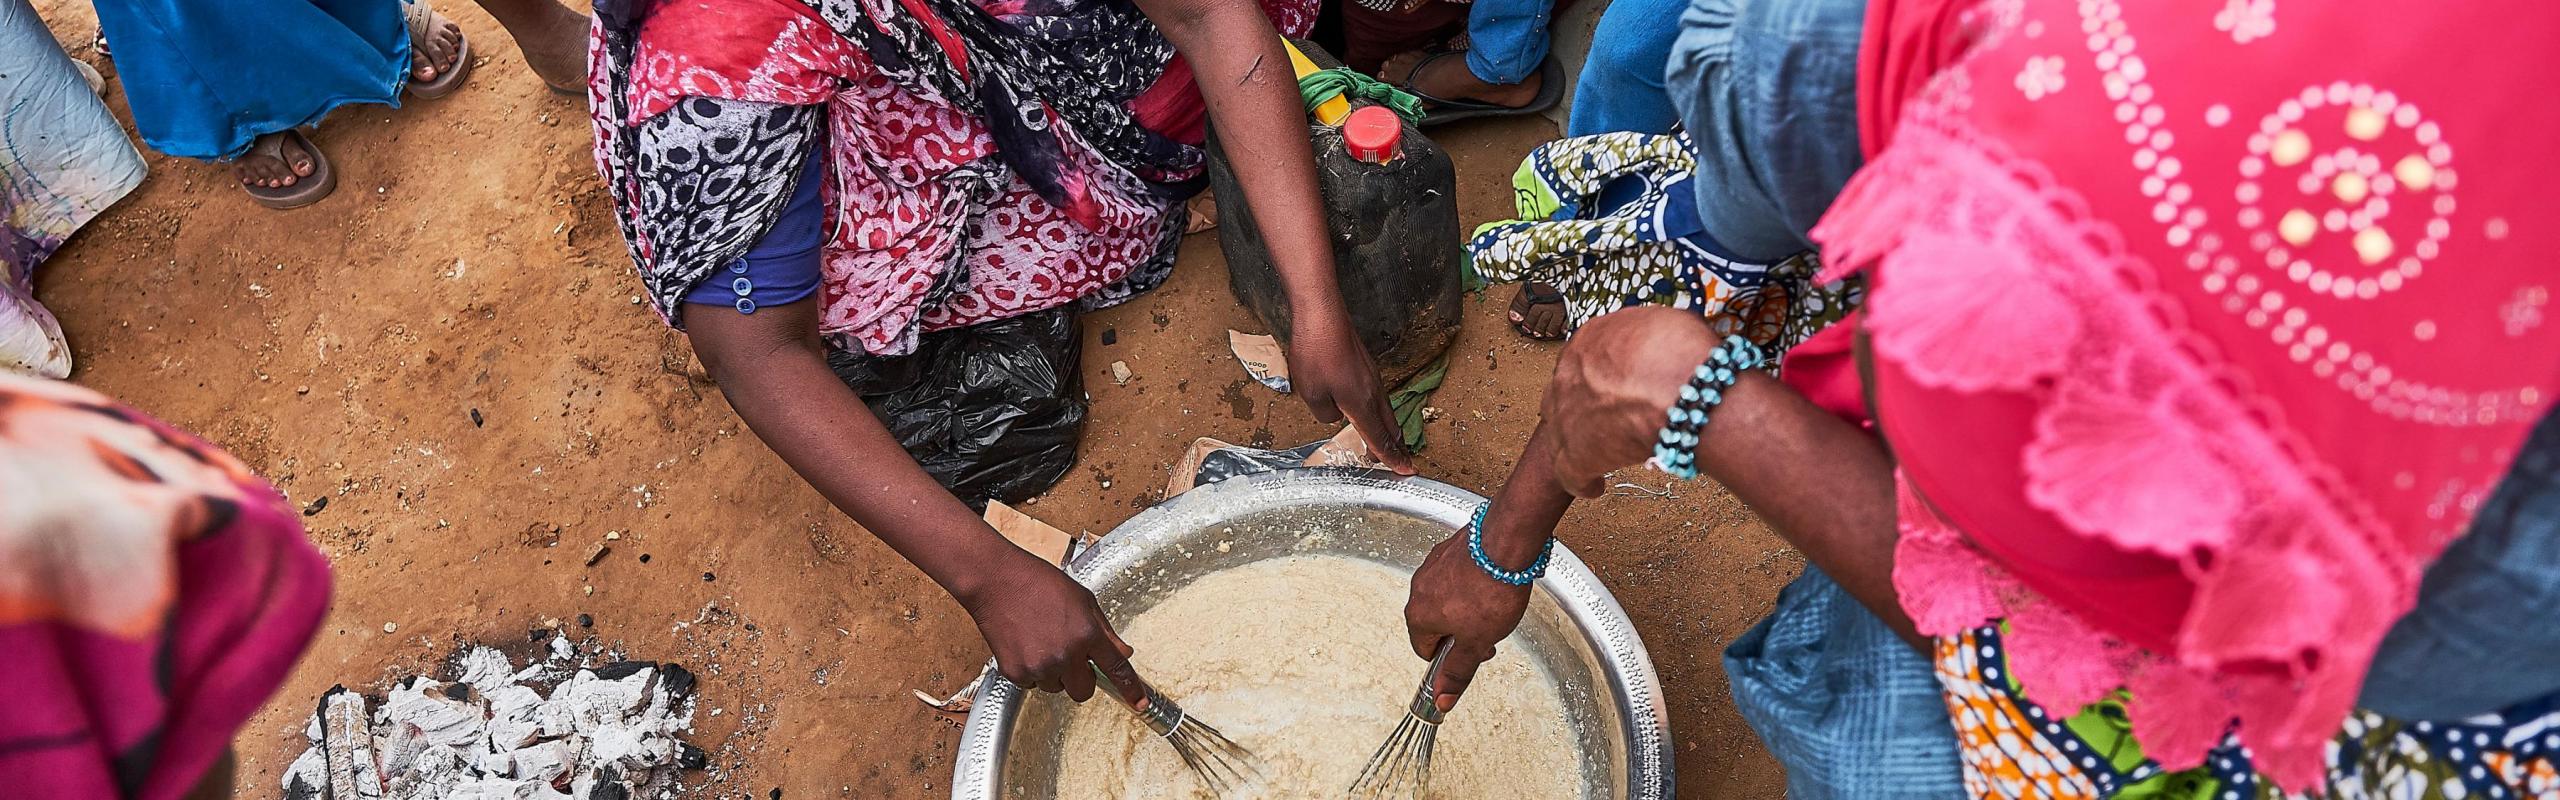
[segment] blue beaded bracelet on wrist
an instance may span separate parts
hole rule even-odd
[[[1497,581],[1511,586],[1528,586],[1544,575],[1549,565],[1555,543],[1553,536],[1548,537],[1540,553],[1533,563],[1523,570],[1514,571],[1503,569],[1494,564],[1484,549],[1483,524],[1489,508],[1487,504],[1478,506],[1467,529],[1469,554],[1478,566]]]
[[[1724,395],[1738,380],[1740,373],[1760,366],[1766,357],[1758,345],[1739,335],[1730,335],[1714,349],[1696,369],[1667,412],[1667,422],[1658,432],[1653,462],[1656,467],[1680,479],[1694,479],[1698,475],[1695,456],[1700,434],[1709,418],[1708,411],[1721,403]]]

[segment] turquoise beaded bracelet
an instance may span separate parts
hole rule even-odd
[[[1526,568],[1518,571],[1506,570],[1494,564],[1484,548],[1483,535],[1483,523],[1489,509],[1489,503],[1476,509],[1467,529],[1469,554],[1478,566],[1497,581],[1512,586],[1529,586],[1544,575],[1549,565],[1556,541],[1552,536],[1548,537],[1540,553],[1533,563]]]
[[[1739,335],[1730,335],[1714,349],[1683,386],[1668,411],[1666,424],[1658,431],[1653,462],[1656,467],[1682,480],[1689,480],[1698,477],[1695,455],[1700,435],[1709,418],[1708,411],[1721,403],[1724,395],[1738,380],[1741,372],[1759,367],[1766,357],[1758,345]]]

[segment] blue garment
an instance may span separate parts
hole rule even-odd
[[[1671,23],[1688,0],[1614,0],[1603,13],[1575,88],[1566,135],[1579,136],[1622,131],[1668,135],[1677,121],[1663,80],[1664,66],[1679,28]],[[1518,84],[1533,74],[1550,54],[1553,0],[1474,0],[1469,7],[1466,62],[1477,79],[1493,84]]]
[[[1469,8],[1465,59],[1470,70],[1478,79],[1493,84],[1518,84],[1536,71],[1548,55],[1551,38],[1549,32],[1554,0],[1474,0]]]
[[[356,102],[395,105],[410,68],[410,42],[400,0],[94,0],[102,32],[114,45],[114,60],[142,138],[150,146],[171,156],[226,160],[246,152],[255,137],[317,122],[337,106]]]
[[[1665,82],[1666,65],[1680,27],[1674,23],[1689,0],[1612,0],[1600,17],[1576,85],[1565,133],[1570,137],[1622,131],[1668,135],[1679,121]],[[1470,30],[1470,41],[1481,47],[1483,36]]]
[[[733,307],[743,314],[752,314],[759,308],[799,301],[817,294],[822,277],[825,210],[820,198],[826,163],[822,136],[817,147],[803,157],[804,163],[790,195],[773,226],[740,257],[727,265],[727,274],[717,274],[696,284],[684,297],[684,303]]]
[[[2426,571],[2417,606],[2390,629],[2372,666],[2359,702],[2372,710],[2400,719],[2450,721],[2506,708],[2560,691],[2560,622],[2560,526],[2560,413],[2548,414],[2533,430],[2511,469],[2476,516],[2468,533],[2454,544]]]
[[[1698,149],[1697,188],[1702,223],[1721,242],[1749,260],[1776,261],[1813,247],[1808,232],[1863,161],[1857,124],[1857,68],[1866,0],[1692,0],[1682,16],[1665,78],[1669,93]]]
[[[1955,733],[1932,664],[1820,570],[1810,566],[1780,594],[1773,612],[1727,647],[1723,659],[1734,699],[1744,718],[1787,772],[1789,800],[1919,800],[1963,797],[1962,772]]]

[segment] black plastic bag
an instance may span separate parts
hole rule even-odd
[[[1064,308],[997,322],[923,335],[914,354],[886,359],[831,348],[827,362],[839,378],[856,391],[925,470],[962,500],[981,510],[989,499],[1018,504],[1053,487],[1072,468],[1086,413],[1079,372],[1079,340],[1074,316]]]

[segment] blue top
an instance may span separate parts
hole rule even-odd
[[[690,304],[728,306],[743,314],[753,314],[757,308],[796,302],[816,295],[821,280],[825,219],[820,187],[826,175],[823,151],[814,151],[807,157],[792,194],[772,228],[739,259],[729,264],[726,274],[717,274],[701,282],[683,298]]]

